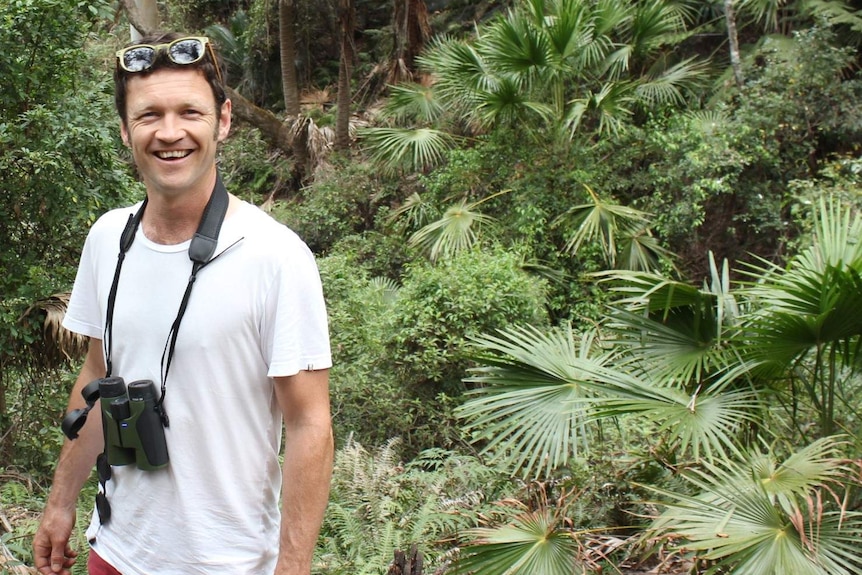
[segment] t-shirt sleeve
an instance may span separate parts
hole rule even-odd
[[[94,251],[95,247],[94,232],[91,230],[84,245],[68,307],[62,323],[63,327],[71,331],[85,336],[99,339],[103,337],[102,317],[98,299],[97,280]]]
[[[328,322],[319,272],[312,253],[300,239],[294,236],[292,244],[280,260],[275,279],[267,296],[263,338],[269,377],[290,376],[304,370],[317,370],[331,367],[332,363],[328,329]]]

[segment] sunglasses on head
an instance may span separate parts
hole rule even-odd
[[[146,71],[153,66],[160,51],[165,51],[169,59],[176,64],[183,65],[189,65],[201,61],[208,51],[220,84],[222,79],[211,41],[206,37],[183,37],[167,43],[155,45],[142,44],[134,45],[119,50],[116,54],[119,66],[127,72],[134,73]]]

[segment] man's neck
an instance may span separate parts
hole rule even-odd
[[[148,239],[156,243],[168,245],[181,243],[191,239],[199,226],[202,215],[213,190],[212,185],[206,190],[191,190],[180,195],[170,196],[158,193],[152,193],[148,189],[148,203],[141,223],[143,232]]]

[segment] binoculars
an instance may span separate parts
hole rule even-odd
[[[82,396],[87,404],[86,408],[73,410],[62,420],[63,433],[70,439],[76,439],[79,431],[86,421],[88,413],[98,401],[101,410],[107,463],[114,466],[134,464],[141,470],[155,470],[166,466],[168,462],[167,446],[162,422],[156,406],[156,389],[152,380],[141,380],[132,382],[126,385],[122,377],[109,377],[92,381],[82,389]]]

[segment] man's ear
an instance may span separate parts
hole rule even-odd
[[[229,134],[231,123],[231,114],[232,104],[230,99],[227,99],[221,107],[221,115],[219,121],[217,140],[220,142],[225,140]]]
[[[128,147],[130,147],[130,144],[128,130],[125,122],[121,120],[120,127],[122,140],[124,144]]]

